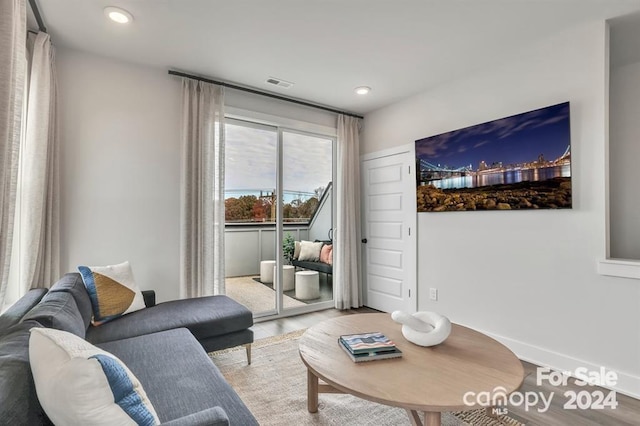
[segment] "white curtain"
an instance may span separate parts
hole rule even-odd
[[[18,169],[18,157],[20,140],[22,108],[26,68],[25,50],[26,46],[26,7],[25,0],[1,0],[0,5],[0,308],[2,308],[8,283],[9,270],[12,246],[13,226]]]
[[[224,92],[222,87],[190,79],[183,79],[182,155],[182,183],[181,238],[181,269],[180,294],[183,299],[225,293],[224,248],[225,214],[224,203],[224,164],[225,160],[224,139]]]
[[[58,130],[56,113],[57,91],[54,51],[48,34],[40,32],[36,34],[29,34],[28,53],[29,66],[26,110],[23,118],[25,133],[20,147],[18,185],[14,231],[14,243],[11,264],[11,275],[16,278],[20,297],[31,288],[48,287],[60,277],[59,244],[59,225]]]
[[[354,117],[346,116],[341,114],[338,118],[337,157],[337,174],[336,197],[337,209],[336,226],[334,240],[335,247],[334,264],[335,308],[340,309],[348,309],[362,306],[362,292],[360,262],[361,253],[360,228],[360,197],[359,120]]]

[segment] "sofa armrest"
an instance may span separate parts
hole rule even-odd
[[[144,300],[145,305],[147,308],[152,307],[156,305],[156,298],[155,291],[153,290],[142,290],[142,293]]]
[[[161,424],[168,426],[229,426],[229,420],[226,413],[223,408],[216,406],[176,419]]]

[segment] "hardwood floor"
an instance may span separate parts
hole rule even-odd
[[[341,311],[333,309],[329,309],[291,317],[275,319],[256,323],[252,328],[254,332],[254,340],[283,334],[310,327],[324,320],[344,315],[360,313],[365,313],[380,312],[373,309],[365,308],[354,309],[346,311]]]
[[[609,390],[593,386],[578,386],[573,379],[569,379],[566,385],[552,386],[547,379],[539,387],[536,383],[538,366],[522,361],[527,375],[519,392],[534,399],[533,394],[538,396],[543,395],[547,401],[552,395],[550,404],[547,412],[539,412],[538,408],[542,409],[544,404],[540,401],[537,405],[525,410],[524,406],[507,406],[508,415],[528,425],[553,426],[640,426],[640,400],[629,397],[618,393],[614,395],[617,405],[615,409],[608,408],[602,409],[565,409],[564,405],[569,402],[569,397],[565,396],[565,392],[574,392],[578,395],[588,393],[590,398],[598,390],[602,391],[605,395],[609,394]],[[253,327],[255,340],[278,335],[310,327],[326,319],[348,314],[379,312],[369,308],[362,308],[346,311],[340,311],[332,309],[285,318],[274,319],[256,323]]]

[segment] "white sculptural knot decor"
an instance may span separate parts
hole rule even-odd
[[[451,324],[448,318],[434,312],[425,311],[409,314],[402,311],[394,311],[391,316],[394,321],[402,324],[402,332],[404,337],[409,341],[420,346],[433,346],[442,343],[449,335],[451,331]]]

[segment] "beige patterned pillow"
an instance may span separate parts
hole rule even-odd
[[[119,317],[125,314],[145,308],[144,299],[140,290],[134,280],[129,262],[124,262],[120,264],[105,266],[82,266],[78,267],[92,304],[93,312],[92,324],[96,326]]]

